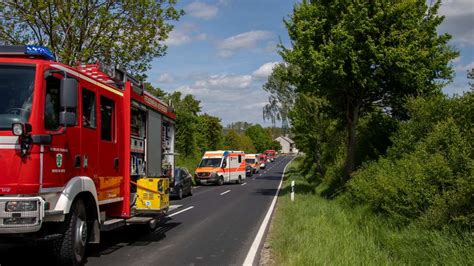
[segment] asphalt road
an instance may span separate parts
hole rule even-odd
[[[135,227],[131,227],[101,234],[101,245],[91,245],[87,251],[87,265],[228,265],[242,265],[278,188],[284,168],[292,157],[279,157],[265,169],[251,178],[247,178],[242,185],[228,184],[221,186],[202,186],[195,188],[193,196],[170,202],[176,209],[170,212],[168,220],[154,232],[150,233]],[[28,263],[42,264],[47,261],[47,256],[41,256],[42,250],[33,245],[25,246],[0,245],[0,265],[6,265]]]

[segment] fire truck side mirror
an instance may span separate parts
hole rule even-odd
[[[77,97],[77,93],[78,83],[76,79],[68,78],[66,77],[61,80],[60,87],[61,85],[60,92],[60,104],[62,110],[59,117],[61,125],[66,126],[72,126],[76,125],[76,119]]]
[[[77,106],[77,91],[78,83],[76,79],[68,78],[64,77],[61,81],[60,86],[61,86],[60,91],[60,102],[61,106],[64,110],[76,108]]]

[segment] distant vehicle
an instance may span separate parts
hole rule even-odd
[[[182,199],[185,195],[187,196],[191,196],[192,194],[192,176],[186,168],[182,167],[176,167],[174,171],[174,177],[171,181],[170,188],[170,196],[178,199]]]
[[[246,177],[246,172],[245,153],[242,151],[209,151],[205,153],[195,173],[195,180],[197,184],[204,184],[213,183],[219,185],[232,182],[241,183]]]
[[[246,154],[245,156],[246,164],[251,166],[253,171],[252,174],[258,173],[259,169],[259,164],[258,155],[256,154]]]
[[[268,159],[269,159],[269,161],[273,162],[275,160],[276,156],[276,151],[274,150],[266,150],[264,153],[266,154]]]
[[[253,167],[248,164],[246,166],[246,177],[252,177],[254,173],[254,171]]]
[[[262,153],[263,154],[260,154],[258,158],[259,160],[259,165],[260,169],[264,169],[266,167],[267,161],[268,159],[266,155]]]

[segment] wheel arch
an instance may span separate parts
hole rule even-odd
[[[80,198],[83,200],[86,207],[86,210],[88,217],[95,217],[100,224],[100,214],[98,201],[96,188],[94,182],[90,177],[84,176],[76,176],[69,181],[66,185],[61,194],[55,206],[55,210],[61,211],[65,214],[68,214],[75,200]]]

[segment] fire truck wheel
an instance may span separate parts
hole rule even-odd
[[[59,265],[82,265],[84,262],[85,250],[88,234],[86,211],[82,200],[78,199],[71,208],[71,210],[66,219],[66,229],[63,238],[58,240],[55,244],[55,250]]]
[[[223,177],[220,177],[218,180],[217,184],[220,186],[222,186],[224,183]]]
[[[241,176],[239,176],[236,182],[237,184],[241,184],[242,183],[242,179]]]

